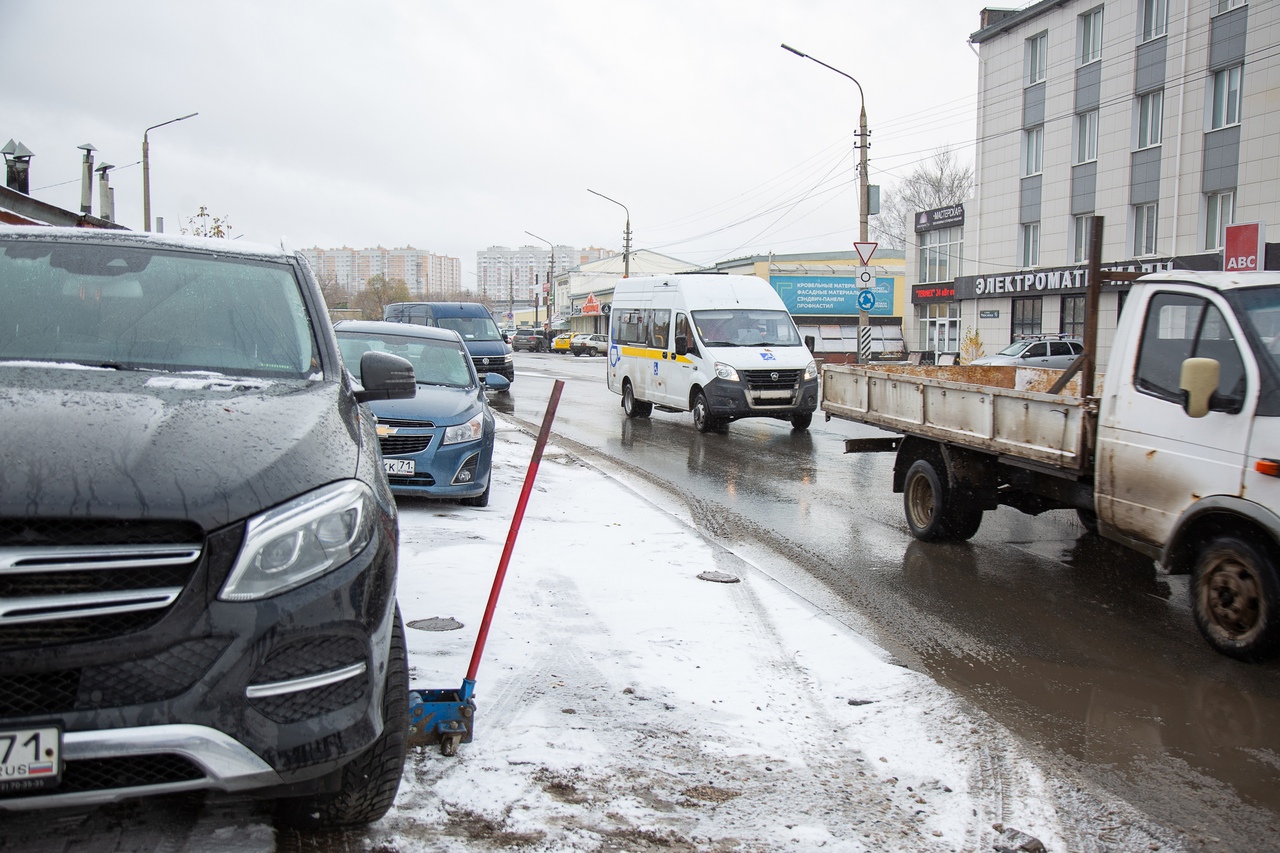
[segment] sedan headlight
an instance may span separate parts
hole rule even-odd
[[[470,441],[479,440],[483,435],[483,413],[479,413],[464,424],[449,427],[445,429],[442,445],[446,445]]]
[[[727,364],[717,362],[713,365],[717,377],[724,380],[736,382],[740,381],[739,376],[735,368]]]
[[[818,368],[815,361],[811,361],[805,369],[803,376],[803,379],[806,381],[818,378]]]
[[[298,587],[349,561],[363,550],[372,539],[374,524],[374,502],[371,490],[360,481],[343,481],[318,489],[250,519],[241,551],[219,596],[223,601],[245,601],[266,598]]]

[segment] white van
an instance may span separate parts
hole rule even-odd
[[[725,432],[730,421],[750,417],[771,417],[789,421],[795,430],[807,429],[818,404],[818,368],[780,297],[766,281],[751,275],[689,274],[623,279],[616,285],[611,306],[610,339],[607,379],[609,388],[620,395],[627,417],[647,417],[655,406],[661,411],[692,411],[699,432]]]

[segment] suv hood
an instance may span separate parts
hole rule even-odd
[[[5,413],[4,465],[0,466],[0,517],[190,518],[208,531],[235,522],[322,484],[355,476],[359,453],[354,403],[335,406],[339,383],[245,379],[206,374],[178,374],[42,365],[0,365],[0,406]]]

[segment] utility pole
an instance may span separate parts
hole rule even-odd
[[[622,207],[626,213],[626,221],[624,233],[624,273],[623,278],[629,278],[629,259],[631,251],[631,233],[629,217],[629,209],[620,202],[588,188],[588,191],[614,203]]]
[[[552,307],[550,297],[552,290],[554,271],[554,244],[544,238],[527,231],[525,233],[548,244],[550,253],[549,258],[546,286],[546,291],[548,295],[548,310],[547,314],[548,326],[551,318],[551,309]],[[539,297],[535,288],[535,326],[538,326],[538,315],[537,306]],[[548,349],[550,345],[550,340],[548,340]]]

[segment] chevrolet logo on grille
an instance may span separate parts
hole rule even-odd
[[[396,428],[381,424],[376,425],[376,433],[379,438],[391,436],[396,434],[399,432]]]

